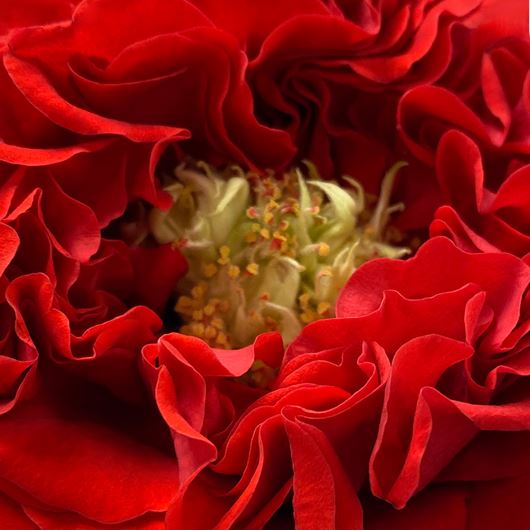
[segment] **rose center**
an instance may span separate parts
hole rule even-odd
[[[396,164],[383,179],[380,198],[371,200],[355,180],[344,176],[344,185],[321,180],[314,166],[306,164],[306,175],[299,169],[280,175],[259,176],[234,167],[220,173],[200,162],[192,167],[180,165],[175,172],[175,178],[166,188],[173,198],[173,205],[168,211],[152,210],[150,220],[151,231],[159,243],[172,243],[180,248],[189,262],[189,271],[177,287],[178,297],[175,309],[184,322],[180,332],[200,337],[214,347],[239,347],[249,344],[260,332],[278,330],[288,344],[304,325],[317,319],[333,316],[335,302],[340,290],[355,269],[363,263],[376,257],[400,258],[410,251],[399,243],[399,234],[387,226],[391,213],[402,208],[401,204],[390,206],[389,201],[395,175],[403,164]]]

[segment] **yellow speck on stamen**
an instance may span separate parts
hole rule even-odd
[[[240,274],[240,267],[235,265],[230,265],[228,269],[228,273],[229,277],[233,279],[237,278]]]
[[[261,225],[258,223],[253,223],[251,226],[251,228],[252,232],[259,233],[261,229]]]
[[[176,307],[178,311],[188,309],[192,307],[194,302],[193,301],[190,297],[183,295],[184,296],[180,296],[177,302]]]
[[[327,302],[320,302],[317,307],[317,313],[321,316],[329,312],[330,308],[331,308],[331,304]]]
[[[200,338],[204,336],[205,328],[204,324],[195,322],[191,324],[191,330],[193,334],[194,335]]]
[[[298,297],[299,302],[301,307],[304,309],[308,308],[310,299],[311,298],[309,294],[310,293],[304,293]]]
[[[280,241],[287,241],[287,237],[282,234],[281,234],[278,230],[273,233],[273,239]]]
[[[264,222],[267,224],[271,224],[274,219],[274,215],[269,211],[268,211],[264,213],[263,218]]]
[[[272,193],[272,199],[275,200],[281,199],[280,198],[282,194],[281,190],[278,186],[274,186]]]
[[[227,335],[222,331],[218,333],[216,339],[215,339],[217,344],[218,344],[221,346],[227,346],[228,344]]]
[[[216,337],[218,332],[216,328],[210,325],[208,325],[205,330],[204,335],[206,339],[210,340]]]
[[[224,245],[220,247],[219,251],[220,257],[217,261],[219,264],[224,265],[230,263],[230,252],[231,252],[229,247],[225,245]]]
[[[323,242],[322,242],[319,244],[318,253],[320,257],[325,257],[329,255],[330,251],[330,247],[327,243]]]
[[[202,271],[204,276],[209,279],[213,277],[217,273],[218,269],[216,265],[213,263],[208,263],[204,265],[203,266]]]
[[[300,319],[302,322],[307,324],[317,319],[315,312],[310,310],[306,310],[300,315]]]
[[[212,316],[215,311],[215,305],[210,302],[203,308],[204,315],[208,316]]]
[[[203,310],[199,310],[201,309],[193,311],[192,316],[193,320],[198,321],[202,320],[204,316]]]
[[[207,284],[203,282],[201,282],[192,288],[191,293],[193,299],[197,300],[202,299],[207,290]]]
[[[259,233],[260,233],[261,237],[262,237],[265,239],[270,239],[270,231],[266,228],[262,228],[264,229],[261,229]]]
[[[266,206],[266,210],[269,211],[275,210],[275,209],[279,208],[279,204],[274,200],[270,200],[267,204]]]
[[[216,317],[212,319],[210,323],[213,327],[219,330],[223,329],[224,325],[224,323],[222,319],[218,317]]]
[[[253,262],[253,263],[248,264],[246,267],[246,271],[250,274],[255,276],[258,275],[259,271],[259,266],[258,264]]]

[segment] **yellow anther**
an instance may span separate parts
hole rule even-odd
[[[321,316],[329,312],[330,308],[331,308],[331,304],[327,302],[320,302],[317,307],[317,313]]]
[[[209,279],[213,277],[217,273],[218,269],[215,263],[208,263],[204,265],[203,264],[202,271],[204,276]]]
[[[216,339],[215,338],[216,343],[220,345],[221,346],[225,346],[226,348],[229,344],[228,343],[227,337],[225,333],[221,331],[221,332],[218,333]]]
[[[183,295],[182,297],[181,295],[177,301],[176,307],[178,311],[185,309],[188,309],[192,307],[194,303],[193,299],[187,296]]]
[[[310,299],[311,297],[309,293],[304,293],[298,297],[299,302],[301,307],[304,309],[308,308],[309,306]]]
[[[303,323],[307,324],[317,319],[317,316],[314,311],[308,310],[306,310],[300,315],[300,319]]]
[[[229,247],[225,245],[224,245],[220,247],[219,251],[220,257],[217,261],[219,264],[224,265],[230,263],[230,257],[229,259],[230,253],[231,251]]]
[[[201,321],[203,319],[204,315],[203,310],[200,309],[198,310],[193,311],[192,316],[193,320],[197,321]]]
[[[216,337],[218,332],[216,328],[210,325],[205,327],[204,337],[208,340],[210,340]]]
[[[327,243],[323,242],[322,242],[319,244],[318,253],[320,257],[325,257],[329,255],[330,251],[330,247]]]
[[[224,327],[224,323],[222,319],[218,317],[214,318],[213,318],[210,323],[213,327],[219,330],[223,329]]]
[[[240,267],[239,267],[235,265],[230,265],[228,269],[228,273],[229,277],[233,279],[237,278],[240,274]]]
[[[274,219],[274,215],[269,211],[268,211],[263,214],[263,219],[266,224],[271,224]]]
[[[255,276],[258,275],[259,271],[259,266],[258,264],[253,262],[253,263],[248,264],[246,267],[246,271],[250,274]]]
[[[278,230],[273,233],[273,239],[280,241],[287,241],[287,237],[282,234],[281,234]]]
[[[214,314],[215,310],[215,306],[210,302],[204,307],[203,311],[205,316],[211,316]]]
[[[202,298],[207,290],[207,285],[203,282],[201,282],[192,288],[191,292],[192,298],[196,300],[202,299]]]
[[[200,338],[204,336],[205,328],[204,324],[195,322],[191,324],[191,330],[193,334],[194,335]]]
[[[275,209],[279,208],[279,204],[274,200],[270,200],[267,204],[266,206],[266,210],[271,211],[275,210]]]
[[[262,228],[264,229],[261,229],[259,233],[260,233],[261,237],[262,237],[265,239],[270,239],[270,231],[266,228]]]
[[[261,225],[258,223],[253,223],[250,228],[252,232],[259,233],[259,232],[261,229]]]

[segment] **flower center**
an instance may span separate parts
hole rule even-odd
[[[173,206],[167,211],[153,210],[149,220],[152,233],[159,243],[172,243],[180,248],[189,262],[189,272],[176,288],[179,295],[175,309],[184,322],[180,332],[200,337],[214,347],[239,347],[249,344],[260,332],[278,330],[287,343],[294,339],[304,325],[317,319],[333,316],[336,298],[353,271],[363,263],[376,257],[400,258],[410,250],[398,245],[399,233],[387,226],[390,214],[403,208],[402,204],[388,205],[396,172],[405,164],[399,162],[385,175],[379,199],[370,200],[359,183],[346,176],[344,185],[322,180],[312,164],[306,163],[306,178],[301,170],[296,169],[282,175],[259,176],[234,166],[220,173],[202,162],[192,166],[180,165],[175,172],[175,178],[166,188],[173,198]]]

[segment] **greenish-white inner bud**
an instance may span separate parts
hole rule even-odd
[[[177,287],[178,297],[175,309],[185,323],[179,331],[200,337],[215,347],[239,347],[249,344],[260,332],[278,330],[288,344],[304,325],[316,319],[333,316],[335,302],[339,292],[355,269],[368,260],[378,257],[400,258],[410,250],[396,244],[396,231],[387,228],[390,214],[402,208],[400,204],[389,206],[394,177],[404,163],[395,164],[384,177],[379,200],[370,201],[360,184],[350,177],[344,177],[344,185],[322,180],[313,165],[306,163],[306,177],[299,169],[280,175],[259,176],[234,167],[220,173],[201,162],[192,167],[181,165],[175,170],[175,179],[166,188],[173,198],[173,205],[168,211],[152,210],[150,220],[151,232],[159,243],[172,243],[180,248],[189,262],[189,272]]]

